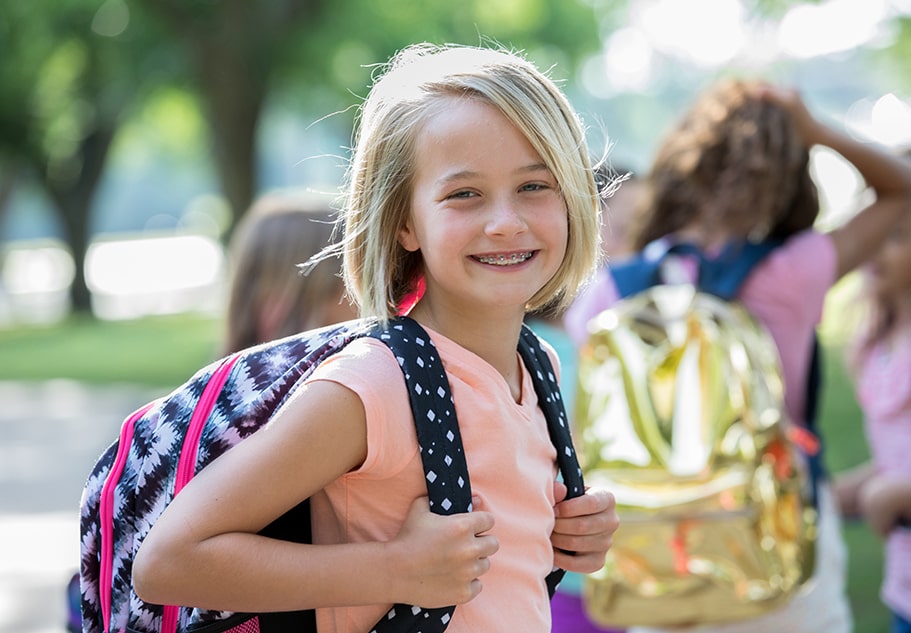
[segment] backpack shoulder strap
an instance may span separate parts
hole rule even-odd
[[[651,243],[638,254],[611,267],[610,271],[619,295],[624,298],[661,283],[661,267],[667,255],[691,255],[697,258],[699,270],[696,286],[700,290],[727,300],[735,298],[741,286],[757,264],[782,243],[779,239],[759,242],[740,241],[730,242],[717,257],[708,258],[698,247],[688,243],[676,243],[663,239]]]
[[[531,374],[539,405],[545,413],[550,437],[557,450],[557,460],[562,479],[567,488],[567,498],[572,498],[584,494],[584,481],[571,436],[570,428],[561,393],[552,364],[548,355],[541,345],[539,338],[527,325],[523,324],[518,349],[528,370]]]
[[[438,352],[429,335],[416,321],[407,317],[400,317],[389,322],[388,326],[375,328],[370,334],[387,345],[396,357],[405,377],[424,470],[431,511],[437,514],[446,515],[472,511],[472,498],[467,466],[449,383]],[[371,629],[371,633],[387,633],[418,630],[430,633],[443,633],[451,619],[455,606],[427,609],[416,606],[397,604]]]
[[[571,437],[570,427],[554,369],[548,355],[541,345],[540,338],[523,322],[518,348],[526,367],[531,374],[539,405],[545,414],[550,438],[556,449],[558,466],[563,482],[567,488],[567,498],[573,498],[584,494],[585,488],[582,473]],[[549,594],[553,598],[557,587],[565,574],[563,569],[555,568],[545,579]]]

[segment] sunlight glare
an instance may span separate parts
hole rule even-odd
[[[746,40],[744,8],[739,0],[693,0],[687,3],[676,0],[641,0],[630,9],[634,22],[639,24],[655,48],[670,55],[688,60],[696,65],[704,67],[716,67],[729,62],[740,52]]]
[[[860,209],[864,183],[855,168],[836,152],[825,147],[815,147],[811,153],[811,172],[815,181],[818,185],[821,213],[817,225],[825,231],[841,224]]]
[[[858,100],[850,106],[845,117],[845,121],[849,131],[856,137],[865,140],[872,140],[887,146],[901,148],[911,145],[911,104],[902,100],[893,93],[888,93],[875,100],[868,98]]]
[[[807,58],[850,50],[867,43],[879,34],[881,22],[886,16],[885,0],[829,0],[818,4],[800,4],[789,10],[781,21],[779,32],[779,46],[786,55],[798,58]]]
[[[91,245],[86,257],[85,266],[87,283],[93,294],[93,307],[99,318],[112,319],[132,318],[144,314],[166,314],[197,309],[217,309],[220,304],[220,295],[225,265],[225,251],[215,239],[199,235],[178,235],[173,236],[97,242]]]

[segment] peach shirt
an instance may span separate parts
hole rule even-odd
[[[553,567],[553,551],[549,540],[554,524],[555,452],[527,370],[522,373],[522,401],[516,404],[503,377],[481,358],[435,332],[428,331],[438,349],[451,384],[474,495],[481,498],[479,509],[493,512],[500,549],[491,559],[491,570],[482,577],[483,591],[473,601],[457,607],[447,630],[453,633],[473,631],[486,633],[550,631],[549,601],[544,580]],[[359,395],[366,409],[368,455],[360,468],[339,478],[312,499],[314,543],[385,541],[396,536],[414,498],[427,495],[405,386],[398,363],[384,343],[364,337],[322,363],[310,380],[331,380],[348,387]],[[383,616],[391,605],[317,609],[318,626],[321,633],[364,633]],[[557,363],[551,348],[547,348],[553,363]]]

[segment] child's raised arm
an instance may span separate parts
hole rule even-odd
[[[837,254],[837,278],[841,277],[866,261],[876,252],[897,222],[911,212],[911,162],[872,143],[861,142],[844,133],[822,123],[812,116],[796,90],[764,85],[758,88],[758,96],[776,104],[788,111],[807,146],[819,145],[827,147],[837,152],[855,167],[875,194],[875,200],[841,226],[831,231]]]
[[[433,607],[464,603],[476,596],[482,587],[478,578],[489,569],[488,557],[498,550],[496,537],[483,534],[493,527],[493,515],[480,511],[443,517],[430,512],[426,498],[416,499],[397,537],[390,541],[336,545],[305,545],[271,539],[255,534],[283,513],[345,473],[358,467],[366,457],[366,424],[363,404],[354,392],[333,382],[317,381],[303,386],[269,425],[210,464],[181,491],[148,534],[134,562],[133,575],[137,594],[147,602],[246,612],[286,611],[330,606],[402,603]]]

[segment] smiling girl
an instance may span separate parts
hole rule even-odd
[[[388,320],[423,287],[410,315],[430,333],[450,380],[475,499],[473,513],[444,516],[431,514],[404,380],[389,347],[369,337],[357,340],[321,364],[264,429],[205,468],[167,508],[142,545],[134,565],[134,584],[143,600],[249,612],[316,608],[320,632],[364,632],[396,602],[431,607],[458,604],[447,631],[550,631],[550,611],[544,579],[554,566],[585,573],[600,568],[618,522],[611,494],[598,490],[564,501],[565,490],[556,480],[556,457],[529,374],[516,352],[524,314],[548,303],[567,304],[598,261],[598,197],[581,125],[565,97],[546,76],[517,55],[489,49],[420,45],[398,53],[375,84],[362,108],[345,206],[342,210],[344,274],[348,292],[364,315]],[[255,533],[306,497],[311,497],[314,546],[265,539]]]

